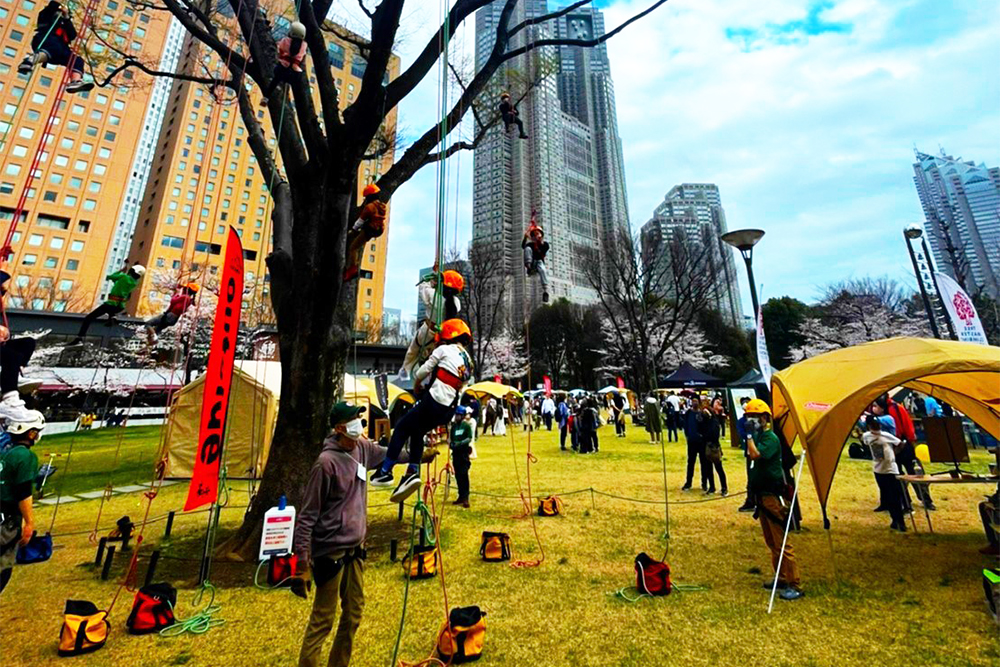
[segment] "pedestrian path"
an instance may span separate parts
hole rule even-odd
[[[47,497],[37,501],[38,504],[47,506],[57,504],[55,503],[64,504],[85,500],[92,500],[101,498],[104,494],[104,490],[98,490],[77,494],[58,497]],[[149,484],[143,485],[134,484],[113,488],[111,492],[115,495],[139,492],[149,490]],[[179,483],[180,480],[166,480],[161,483],[161,486],[168,486]]]

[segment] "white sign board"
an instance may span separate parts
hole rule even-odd
[[[274,506],[265,513],[259,553],[259,560],[264,560],[273,555],[285,555],[292,552],[294,529],[296,512],[294,506],[286,506],[284,510]]]
[[[757,312],[756,334],[757,356],[759,368],[765,383],[770,391],[772,371],[769,360],[769,355],[767,349],[763,321],[762,306]]]
[[[950,318],[959,341],[989,345],[979,316],[969,296],[953,278],[942,273],[935,274],[943,302]]]

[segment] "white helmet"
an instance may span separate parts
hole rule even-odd
[[[306,35],[306,28],[303,23],[297,21],[291,22],[290,31],[290,36],[295,39],[304,39]]]
[[[6,429],[9,434],[16,435],[23,434],[33,429],[42,430],[45,428],[45,419],[41,412],[34,410],[27,410],[26,413],[28,415],[27,419],[16,421],[8,419],[8,424]]]
[[[136,264],[130,269],[140,277],[142,277],[146,271],[145,267],[140,264]]]

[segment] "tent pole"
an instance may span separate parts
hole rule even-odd
[[[792,500],[789,507],[789,513],[785,528],[781,549],[779,556],[778,562],[775,568],[775,573],[767,613],[771,613],[779,579],[779,573],[787,543],[787,539],[794,513],[794,509],[799,490],[802,471],[804,467],[804,456],[799,463],[799,469],[796,478],[796,482]]]

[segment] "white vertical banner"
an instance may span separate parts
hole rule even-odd
[[[770,390],[771,383],[772,369],[769,360],[769,356],[766,344],[766,339],[764,330],[762,308],[761,306],[757,311],[756,326],[756,335],[757,357],[759,368],[766,385]]]
[[[944,273],[934,273],[947,312],[957,336],[960,341],[988,345],[988,343],[982,323],[970,297],[954,279]]]

